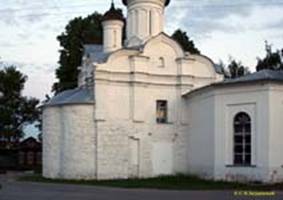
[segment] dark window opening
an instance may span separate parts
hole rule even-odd
[[[234,164],[237,165],[251,165],[251,155],[252,151],[251,140],[252,142],[251,133],[251,119],[249,115],[245,113],[240,113],[235,116],[234,121]]]
[[[167,123],[167,116],[168,108],[167,101],[163,100],[158,100],[157,102],[156,115],[156,119],[157,123]]]

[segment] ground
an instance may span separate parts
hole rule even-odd
[[[164,190],[144,189],[123,189],[91,186],[79,185],[65,184],[43,183],[21,182],[16,181],[17,175],[0,175],[0,184],[2,185],[2,189],[0,189],[0,200],[75,200],[113,200],[111,199],[120,200],[155,200],[159,199],[166,200],[170,200],[174,199],[181,200],[187,200],[191,199],[196,200],[263,200],[283,200],[283,192],[276,192],[276,195],[272,197],[259,197],[251,196],[247,197],[242,195],[235,196],[235,191],[231,190],[221,191],[178,191],[174,190],[168,191]]]

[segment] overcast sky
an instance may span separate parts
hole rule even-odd
[[[248,66],[253,70],[256,63],[256,56],[264,56],[264,41],[267,40],[272,44],[274,49],[283,48],[283,0],[239,0],[235,1],[227,0],[171,0],[171,4],[166,10],[166,26],[165,31],[170,34],[177,28],[181,28],[189,33],[187,34],[195,41],[196,45],[202,53],[210,57],[217,63],[220,59],[227,62],[229,55],[242,61],[244,65]],[[46,93],[50,93],[51,87],[55,79],[54,73],[57,66],[59,45],[55,37],[60,34],[69,20],[77,16],[85,16],[95,11],[104,12],[109,8],[110,0],[8,0],[0,0],[0,57],[2,62],[16,64],[20,69],[24,73],[29,77],[25,90],[25,94],[29,96],[34,96],[42,99]],[[126,11],[120,0],[116,0],[117,6],[122,8]]]

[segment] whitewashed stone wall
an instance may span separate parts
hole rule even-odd
[[[154,160],[154,145],[159,144],[165,144],[172,145],[172,170],[170,174],[183,173],[187,171],[185,163],[186,163],[184,155],[186,153],[186,149],[184,137],[187,133],[183,132],[178,134],[176,132],[176,126],[172,125],[154,125],[150,125],[146,123],[135,123],[127,121],[114,120],[116,121],[101,122],[97,122],[97,131],[99,132],[98,139],[98,167],[97,169],[98,179],[112,179],[138,177],[142,178],[162,175],[158,171],[154,171],[154,162],[159,162],[161,158],[160,157]],[[138,161],[137,172],[131,164],[131,149],[130,142],[132,138],[139,142]],[[169,155],[165,156],[169,158]]]
[[[128,0],[128,6],[127,11],[128,9],[127,20],[127,46],[135,46],[143,44],[147,40],[157,35],[163,31],[164,27],[164,17],[165,0],[145,0],[147,1]]]
[[[59,107],[47,107],[44,111],[44,176],[51,178],[78,179],[112,179],[138,177],[149,177],[189,172],[188,164],[190,157],[188,153],[189,133],[190,123],[187,119],[186,101],[181,96],[186,92],[211,83],[222,80],[221,76],[217,75],[212,62],[204,56],[197,56],[187,55],[175,41],[162,33],[146,42],[143,50],[118,50],[111,54],[105,63],[95,64],[93,73],[94,81],[95,105],[72,105],[67,105]],[[156,124],[156,100],[166,100],[168,104],[168,122],[164,124]],[[50,148],[54,148],[56,152],[51,152]],[[164,62],[160,65],[160,57]]]
[[[43,114],[43,168],[43,175],[44,177],[53,178],[59,178],[60,170],[60,166],[61,140],[60,142],[61,136],[61,119],[60,108],[58,107],[51,107],[47,109],[44,109]]]
[[[95,93],[96,103],[95,116],[97,128],[98,140],[97,174],[98,179],[111,179],[135,177],[150,177],[165,174],[188,173],[188,140],[189,126],[186,113],[186,103],[182,96],[183,93],[191,90],[223,79],[217,75],[211,61],[203,56],[191,56],[185,57],[185,54],[177,44],[165,35],[162,34],[148,42],[141,52],[121,50],[110,55],[107,62],[102,64],[98,64],[95,68]],[[156,124],[156,100],[167,100],[168,104],[168,123],[164,124]],[[160,57],[164,58],[164,64],[162,67],[158,61]],[[138,150],[133,150],[132,141],[137,146]],[[132,160],[138,161],[138,166],[131,164]],[[133,152],[138,154],[135,159],[131,158]]]
[[[269,132],[270,137],[268,147],[269,145],[269,151],[268,155],[269,161],[269,167],[268,174],[269,176],[268,181],[273,182],[282,182],[283,180],[283,138],[283,122],[282,124],[283,116],[283,86],[278,84],[272,84],[268,87],[270,87],[269,100],[269,114],[268,112],[270,126],[269,127],[270,131]]]
[[[96,178],[95,163],[96,158],[95,151],[96,153],[95,131],[94,126],[93,105],[64,105],[66,106],[52,107],[47,107],[44,109],[43,120],[43,162],[43,176],[49,178],[79,179],[92,179]]]
[[[205,178],[209,178],[213,177],[214,173],[214,161],[215,157],[214,150],[215,144],[214,140],[215,135],[214,130],[214,97],[209,93],[204,92],[197,97],[187,99],[187,108],[185,109],[188,114],[187,122],[189,126],[188,129],[188,139],[186,140],[188,147],[186,150],[188,154],[187,155],[188,163],[187,163],[190,174],[196,174],[200,176]]]
[[[252,181],[275,182],[282,181],[283,174],[282,155],[283,147],[281,131],[283,127],[281,120],[283,116],[282,114],[283,108],[282,102],[283,98],[283,87],[279,85],[259,82],[258,84],[240,85],[228,87],[208,88],[192,94],[187,98],[188,108],[187,110],[190,115],[188,123],[190,124],[189,139],[189,168],[192,173],[197,174],[205,178],[212,178],[217,180],[240,181]],[[252,122],[252,165],[248,167],[233,166],[233,119],[238,112],[245,112],[250,115]]]
[[[125,23],[119,20],[107,20],[102,23],[103,27],[103,51],[107,53],[112,52],[114,51],[122,48],[122,33],[124,24]]]

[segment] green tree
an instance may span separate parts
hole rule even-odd
[[[243,64],[239,61],[234,60],[236,59],[230,58],[230,62],[227,67],[228,73],[228,77],[232,79],[238,78],[242,76],[244,76],[250,73],[249,68],[242,65]]]
[[[265,57],[263,59],[259,58],[258,59],[256,67],[257,72],[258,71],[267,69],[274,70],[283,70],[283,48],[280,52],[280,50],[278,50],[274,52],[272,50],[272,45],[270,45],[266,40],[265,45],[266,54]]]
[[[184,51],[187,51],[193,54],[200,54],[200,52],[195,46],[193,41],[188,37],[186,32],[185,32],[180,29],[179,29],[175,31],[171,37],[180,44]]]
[[[231,57],[230,56],[228,65],[225,65],[223,61],[221,60],[215,65],[218,65],[218,68],[220,68],[222,73],[223,74],[225,79],[233,79],[238,78],[242,76],[244,76],[251,73],[248,67],[243,66],[241,62],[234,59],[234,58]]]
[[[226,79],[230,78],[230,73],[227,68],[223,61],[221,60],[219,60],[219,62],[215,64],[220,70],[220,73],[223,74],[224,78]]]
[[[81,64],[81,60],[83,53],[83,45],[88,44],[102,44],[103,39],[103,35],[102,20],[103,15],[95,11],[94,13],[84,18],[82,17],[77,17],[70,21],[65,28],[65,31],[58,36],[57,39],[59,42],[61,47],[59,61],[59,66],[56,70],[56,75],[58,82],[54,83],[52,90],[56,93],[69,89],[77,87],[78,68]],[[123,39],[125,39],[125,27],[124,25],[123,35]],[[122,13],[122,10],[118,8],[117,10]]]
[[[0,90],[2,94],[0,97],[0,136],[2,143],[7,148],[11,147],[9,145],[20,139],[23,135],[23,129],[26,124],[32,123],[38,120],[39,114],[38,108],[39,100],[33,98],[29,98],[22,96],[22,90],[24,89],[24,85],[27,79],[21,72],[17,71],[15,67],[11,66],[10,67],[6,67],[2,70],[0,70]]]
[[[39,116],[36,124],[35,125],[35,126],[39,131],[38,137],[39,141],[42,141],[42,132],[43,118],[42,120],[43,107],[39,107],[38,112],[39,110]],[[51,98],[50,97],[50,96],[46,94],[45,97],[45,99],[40,103],[43,105],[49,102]]]

